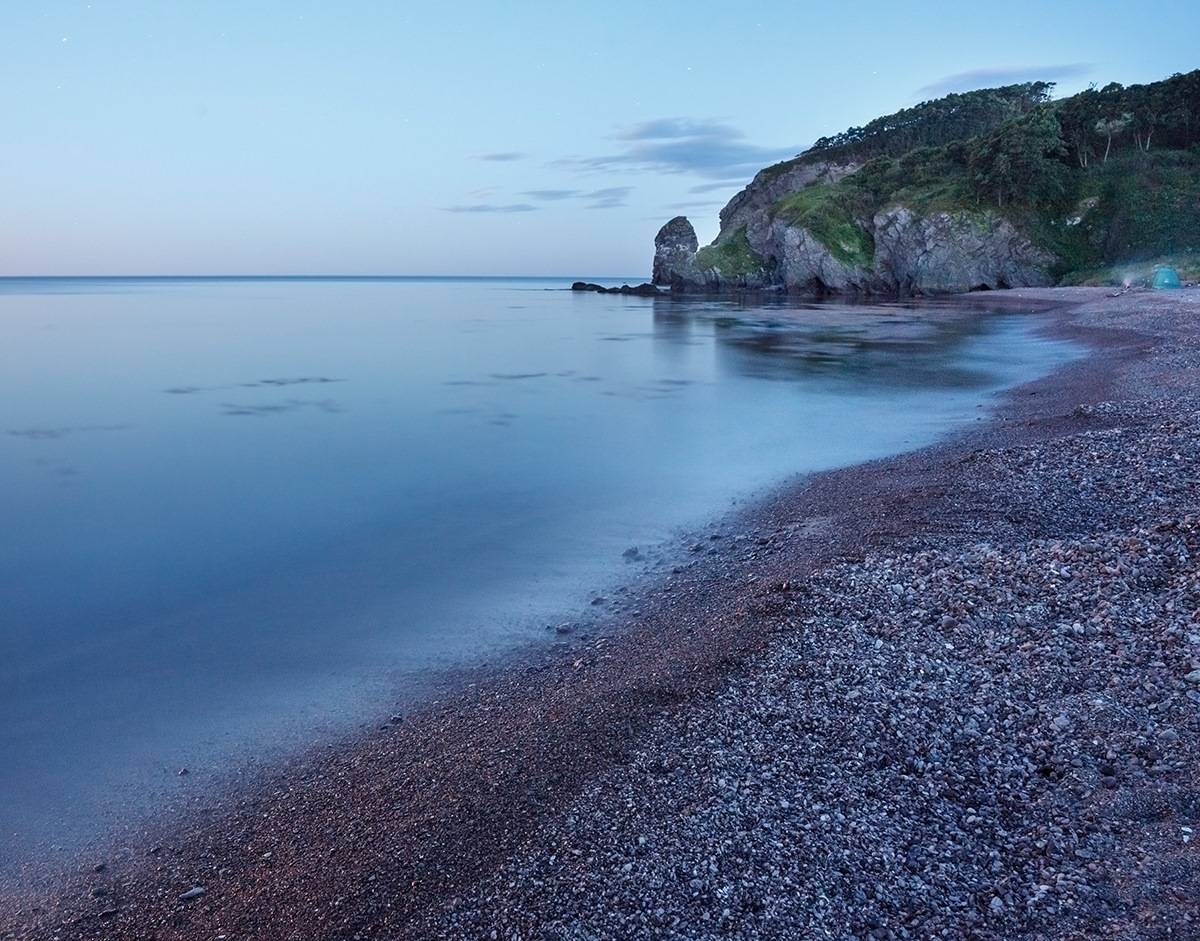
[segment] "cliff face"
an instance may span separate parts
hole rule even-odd
[[[804,162],[796,160],[763,169],[757,173],[751,183],[733,197],[720,213],[720,230],[718,240],[734,233],[743,226],[757,223],[768,215],[775,204],[789,195],[815,183],[834,183],[857,170],[861,164],[853,162]]]
[[[886,290],[903,294],[956,293],[980,288],[997,289],[1026,286],[1045,286],[1051,284],[1050,270],[1057,260],[1054,256],[1036,246],[1007,220],[991,213],[945,212],[921,215],[902,207],[895,207],[876,214],[872,221],[876,249],[874,273]]]
[[[715,292],[757,289],[819,294],[859,293],[907,296],[1050,284],[1055,257],[1036,246],[1009,222],[991,213],[945,212],[921,214],[900,205],[878,212],[861,226],[865,241],[873,247],[869,258],[855,258],[846,246],[830,246],[807,228],[768,215],[748,216],[740,227],[704,250],[680,251],[679,233],[686,231],[693,246],[697,239],[690,223],[682,216],[670,221],[670,238],[664,241],[665,226],[656,242],[654,281],[678,291]]]
[[[1037,246],[1006,219],[991,211],[918,211],[898,203],[833,229],[794,221],[779,210],[782,203],[797,192],[840,180],[856,171],[855,164],[797,163],[763,171],[721,211],[721,232],[711,246],[700,249],[693,227],[685,217],[675,217],[658,233],[653,272],[654,282],[681,291],[784,290],[805,293],[864,293],[894,295],[920,295],[1050,284],[1056,257]]]

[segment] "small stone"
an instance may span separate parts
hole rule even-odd
[[[186,901],[195,899],[201,897],[206,893],[206,889],[202,886],[195,886],[190,889],[182,893],[178,896],[179,900]]]

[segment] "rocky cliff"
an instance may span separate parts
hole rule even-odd
[[[1049,83],[1033,83],[959,94],[923,103],[819,141],[798,157],[764,169],[721,210],[719,236],[702,248],[688,219],[674,217],[656,237],[653,281],[677,291],[780,290],[810,293],[934,294],[1103,279],[1135,262],[1200,258],[1200,70],[1143,86],[1111,85],[1054,101]],[[1109,114],[1120,114],[1126,136],[1116,141],[1100,133]]]
[[[721,211],[721,232],[712,245],[701,249],[693,227],[685,217],[676,217],[661,229],[655,241],[653,282],[680,291],[782,290],[816,294],[837,293],[911,295],[966,292],[971,290],[1048,285],[1056,257],[1038,246],[1007,219],[992,211],[920,211],[897,203],[842,226],[842,231],[791,220],[778,209],[789,194],[829,179],[847,175],[850,167],[806,166],[763,180],[762,173]]]
[[[765,168],[757,173],[751,183],[733,197],[720,213],[720,233],[717,239],[730,236],[742,227],[758,221],[768,214],[774,205],[789,195],[815,183],[833,183],[856,171],[861,165],[852,161],[844,162],[823,161],[811,162],[798,159]]]
[[[873,245],[869,257],[854,258],[854,245],[829,245],[807,228],[765,214],[755,217],[708,248],[687,253],[679,246],[698,243],[689,220],[678,216],[658,233],[654,266],[654,282],[680,292],[715,292],[745,290],[782,290],[813,294],[846,293],[908,296],[1050,284],[1054,256],[1039,248],[1006,220],[990,213],[946,212],[923,214],[898,205],[873,215],[863,226],[864,241]]]

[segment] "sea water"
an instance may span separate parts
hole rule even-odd
[[[754,303],[571,293],[565,281],[544,279],[0,279],[0,857],[16,862],[40,845],[68,845],[251,754],[271,754],[366,717],[440,667],[465,663],[547,636],[547,625],[586,604],[597,587],[641,573],[657,547],[790,477],[920,447],[980,417],[1004,388],[1045,374],[1079,351],[1038,335],[1034,318],[954,306]]]

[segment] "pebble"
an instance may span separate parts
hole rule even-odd
[[[1200,663],[1190,661],[1200,639],[1200,476],[1179,468],[1200,466],[1200,404],[1182,378],[1169,399],[1088,405],[1086,427],[1048,441],[974,452],[963,472],[962,514],[947,529],[906,537],[808,576],[779,573],[761,583],[790,587],[762,618],[770,646],[703,704],[666,717],[627,762],[597,777],[493,875],[478,882],[450,909],[429,913],[430,937],[476,937],[496,928],[506,938],[582,939],[941,938],[1175,937],[1194,915],[1194,895],[1177,892],[1175,872],[1192,872],[1178,822],[1200,813],[1196,750],[1200,743]],[[1200,378],[1199,341],[1187,361]]]

